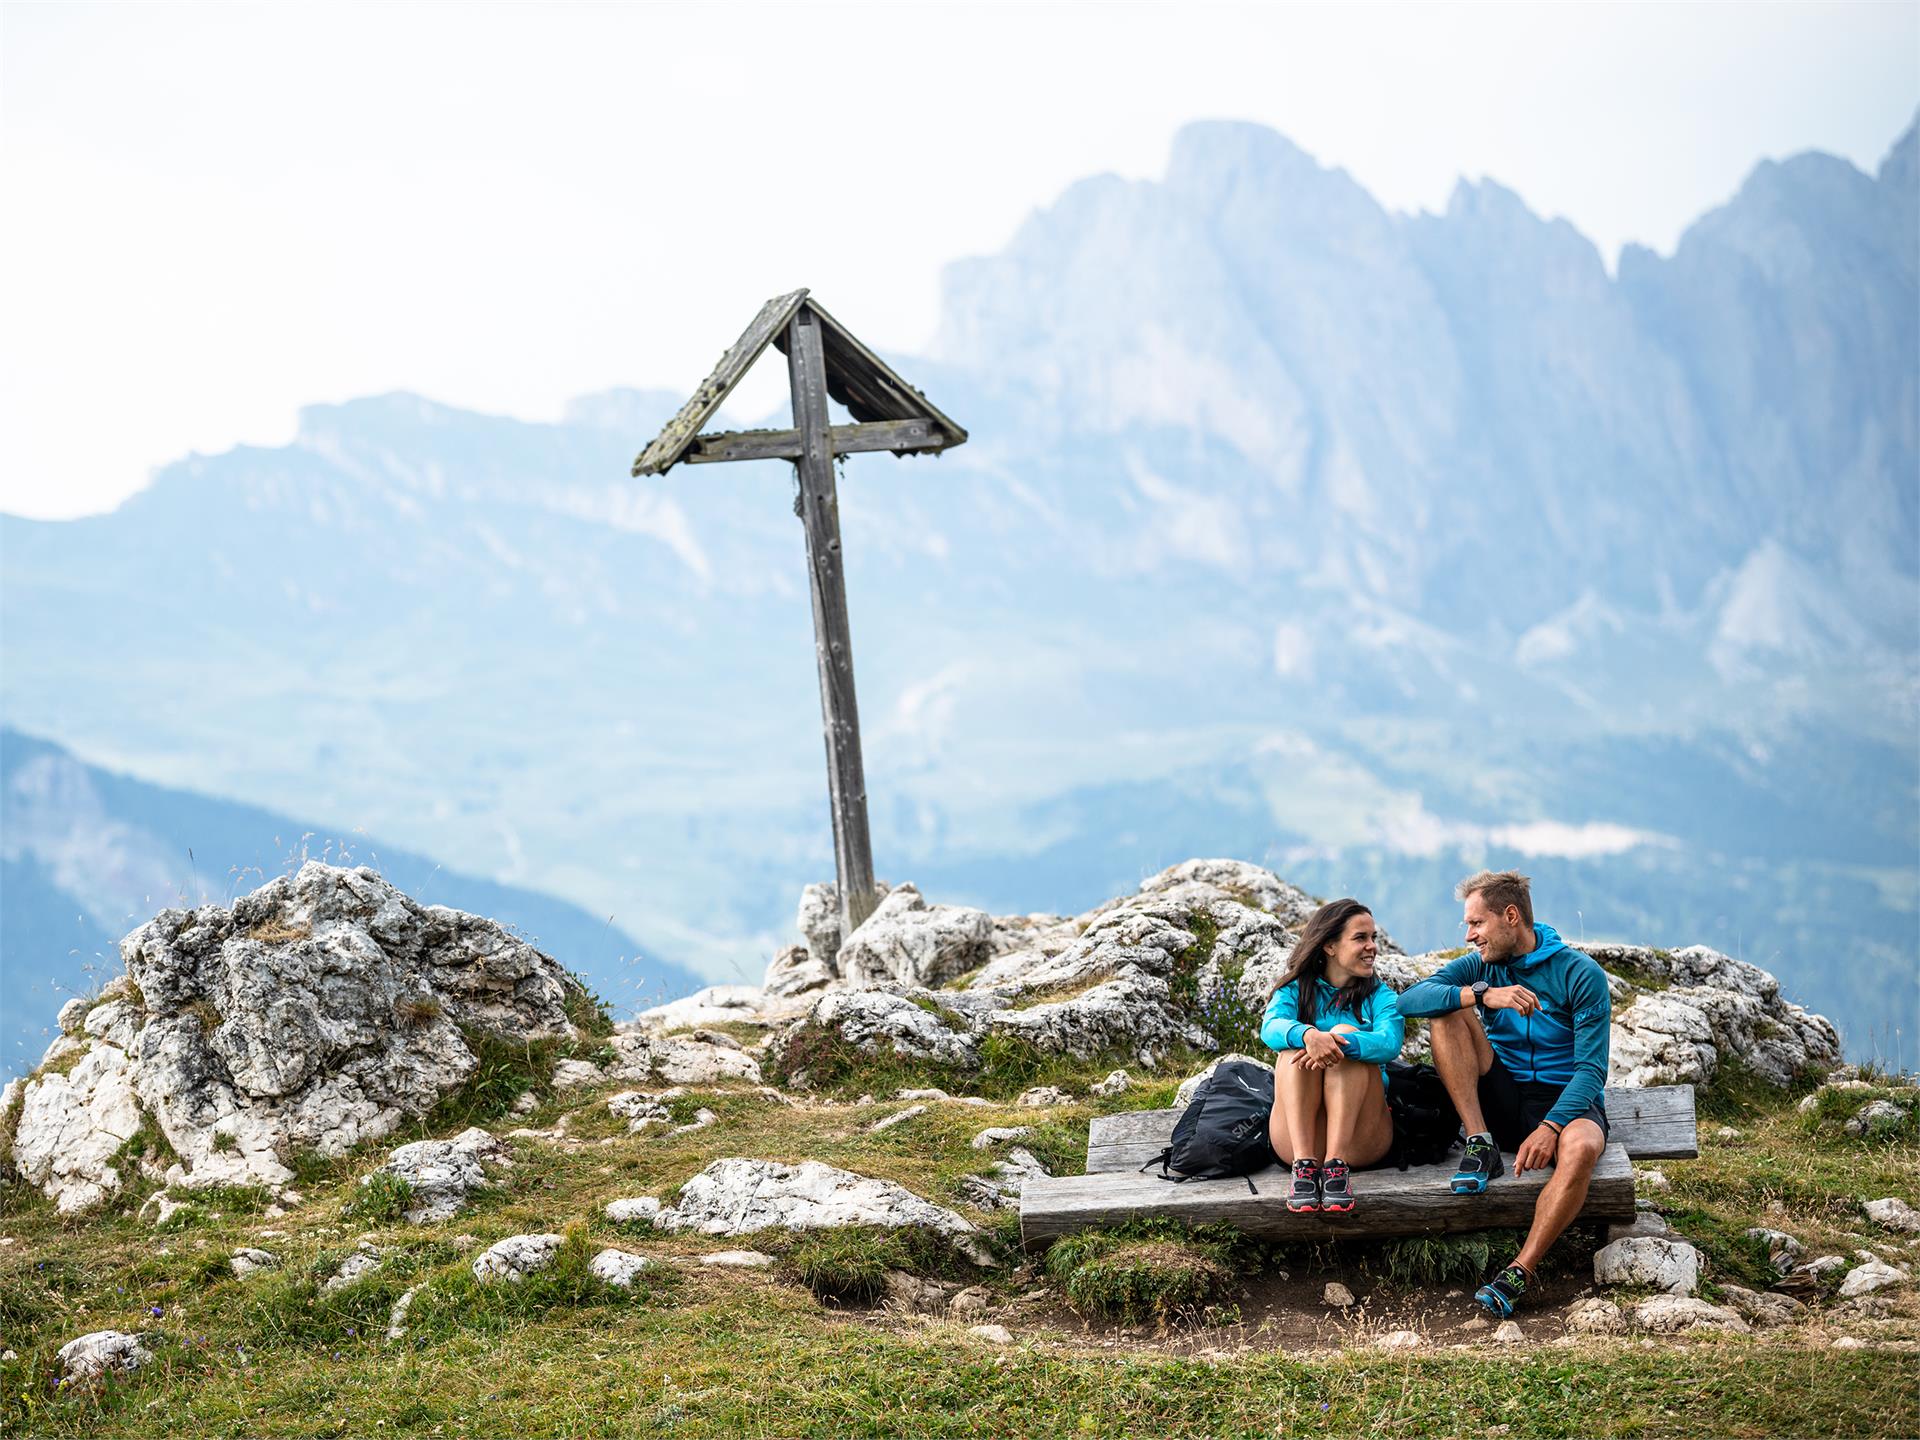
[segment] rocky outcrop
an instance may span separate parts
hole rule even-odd
[[[71,1212],[116,1193],[127,1177],[120,1147],[149,1119],[178,1159],[165,1176],[174,1189],[212,1183],[280,1185],[292,1177],[287,1160],[300,1149],[334,1156],[425,1114],[467,1079],[478,1062],[463,1033],[482,1032],[522,1040],[574,1036],[568,1005],[585,997],[559,964],[489,920],[416,903],[372,872],[308,862],[296,875],[278,878],[226,908],[166,909],[121,942],[127,976],[83,1015],[78,1062],[44,1069],[25,1085],[13,1152],[20,1173]]]
[[[991,954],[992,919],[982,910],[950,905],[929,905],[913,885],[901,885],[886,896],[870,916],[842,942],[835,958],[840,976],[849,986],[938,986],[982,965]]]
[[[1613,972],[1667,986],[1615,997],[1611,1042],[1611,1083],[1622,1085],[1705,1083],[1713,1078],[1724,1056],[1737,1056],[1744,1066],[1771,1084],[1784,1087],[1803,1074],[1829,1070],[1841,1060],[1838,1034],[1830,1022],[1780,997],[1778,981],[1764,970],[1701,945],[1670,952],[1631,946],[1591,946],[1588,953]]]
[[[370,1187],[382,1175],[405,1183],[410,1202],[403,1218],[411,1224],[437,1223],[459,1213],[474,1192],[490,1185],[487,1168],[510,1168],[512,1164],[504,1145],[484,1129],[472,1127],[452,1139],[414,1142],[397,1147],[380,1167],[361,1178],[362,1188]]]
[[[804,1230],[856,1227],[924,1229],[946,1238],[963,1254],[983,1265],[996,1262],[974,1226],[956,1213],[928,1201],[892,1182],[866,1177],[813,1160],[791,1165],[755,1159],[729,1158],[716,1161],[684,1184],[677,1203],[656,1213],[652,1222],[660,1229],[711,1236],[748,1235],[771,1229]]]

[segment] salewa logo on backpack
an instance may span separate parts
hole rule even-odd
[[[1161,1178],[1173,1181],[1243,1177],[1277,1163],[1269,1138],[1269,1123],[1273,1102],[1273,1073],[1266,1067],[1242,1060],[1221,1062],[1197,1090],[1176,1123],[1170,1145],[1139,1168],[1143,1171],[1158,1163]],[[1248,1178],[1249,1191],[1259,1193]]]

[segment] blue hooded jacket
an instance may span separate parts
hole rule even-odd
[[[1562,1093],[1546,1117],[1560,1127],[1603,1100],[1609,1061],[1611,1004],[1605,972],[1587,955],[1566,945],[1553,927],[1535,924],[1535,948],[1505,964],[1487,965],[1475,951],[1451,960],[1431,977],[1410,987],[1398,997],[1401,1014],[1414,1017],[1438,1016],[1461,1008],[1460,989],[1484,978],[1492,988],[1521,984],[1538,996],[1539,1006],[1530,1017],[1509,1009],[1482,1010],[1482,1024],[1496,1057],[1515,1079],[1563,1085]]]
[[[1335,1007],[1338,990],[1321,975],[1314,978],[1315,992],[1314,1020],[1310,1025],[1298,1020],[1298,979],[1280,988],[1270,1000],[1260,1027],[1261,1042],[1274,1051],[1305,1048],[1305,1034],[1311,1029],[1330,1030],[1334,1024],[1346,1023],[1356,1026],[1358,1032],[1335,1037],[1349,1058],[1381,1064],[1383,1086],[1386,1080],[1385,1063],[1399,1056],[1404,1040],[1404,1025],[1394,992],[1382,982],[1361,1003],[1361,1016]]]

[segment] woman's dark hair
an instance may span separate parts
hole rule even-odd
[[[1325,903],[1310,917],[1275,988],[1275,992],[1298,980],[1296,1016],[1301,1023],[1312,1024],[1315,1017],[1317,996],[1314,982],[1325,976],[1328,945],[1341,937],[1348,922],[1356,915],[1372,916],[1371,909],[1354,899],[1344,898]],[[1356,976],[1338,990],[1334,1006],[1358,1018],[1363,1003],[1380,982],[1375,976]]]

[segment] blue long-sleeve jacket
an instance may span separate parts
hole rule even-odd
[[[1263,1016],[1260,1031],[1262,1041],[1271,1050],[1303,1049],[1308,1029],[1330,1030],[1334,1025],[1344,1023],[1358,1027],[1356,1032],[1335,1037],[1350,1058],[1378,1063],[1382,1068],[1382,1079],[1385,1084],[1385,1062],[1399,1056],[1404,1040],[1404,1024],[1393,990],[1381,983],[1360,1003],[1361,1015],[1334,1008],[1338,990],[1322,977],[1315,977],[1315,1008],[1311,1026],[1298,1020],[1298,981],[1290,982],[1275,992]]]
[[[1413,1017],[1439,1016],[1459,1009],[1461,988],[1484,978],[1493,987],[1524,984],[1541,1002],[1532,1015],[1523,1017],[1511,1009],[1484,1010],[1481,1021],[1496,1056],[1516,1079],[1564,1085],[1561,1096],[1545,1117],[1562,1126],[1604,1098],[1609,1061],[1611,1003],[1604,970],[1587,955],[1566,945],[1553,927],[1535,924],[1536,948],[1504,965],[1488,965],[1474,952],[1451,960],[1430,977],[1410,987],[1398,997],[1401,1014]]]

